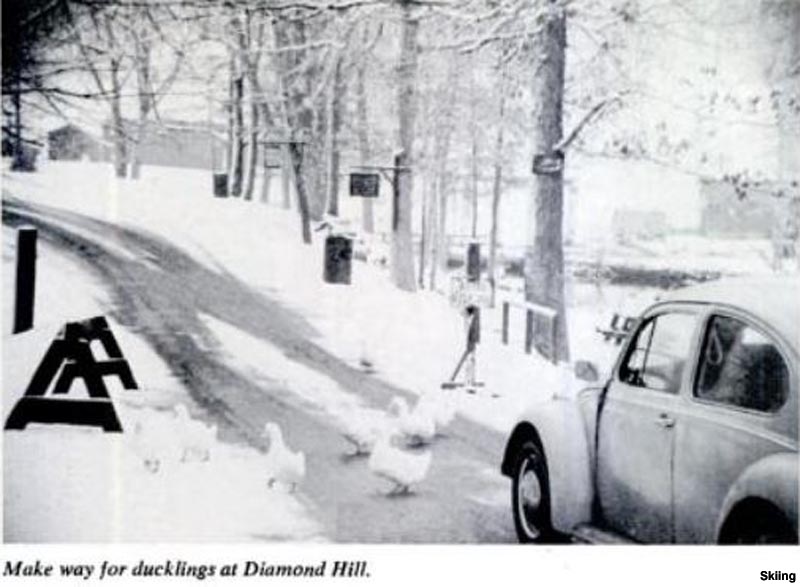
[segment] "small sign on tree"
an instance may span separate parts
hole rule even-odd
[[[562,151],[557,150],[552,152],[546,153],[535,154],[533,160],[533,173],[537,175],[554,175],[559,173],[563,170],[564,162],[564,155]]]
[[[350,195],[359,197],[376,198],[379,196],[380,175],[374,173],[350,173]]]

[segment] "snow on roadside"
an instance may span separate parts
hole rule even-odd
[[[3,431],[3,537],[6,542],[163,542],[323,540],[318,524],[295,496],[268,490],[262,453],[244,447],[228,445],[209,437],[210,461],[180,461],[191,423],[177,421],[171,408],[180,403],[190,405],[189,396],[155,352],[140,337],[109,318],[109,324],[139,384],[139,390],[126,390],[113,378],[105,379],[125,433],[115,434],[88,427],[30,424],[22,431]],[[35,329],[12,336],[14,231],[3,226],[3,422],[20,397],[44,353],[65,322],[108,313],[109,301],[101,285],[68,257],[41,243],[39,248]],[[144,459],[156,454],[160,462],[155,473],[145,467]],[[86,392],[80,382],[69,393],[74,397]]]

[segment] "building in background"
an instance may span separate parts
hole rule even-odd
[[[225,168],[227,146],[223,131],[205,123],[170,120],[150,121],[145,124],[140,136],[137,121],[125,120],[123,126],[127,144],[129,163],[136,152],[140,162],[144,167],[152,165],[196,169],[217,170]],[[105,159],[110,160],[113,135],[111,122],[105,122],[102,130],[104,141],[108,146]],[[136,149],[137,138],[139,143]]]
[[[68,161],[77,161],[81,160],[96,161],[107,160],[103,143],[89,132],[73,124],[66,124],[47,133],[49,160]]]

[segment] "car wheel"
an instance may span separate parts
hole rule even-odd
[[[737,537],[736,543],[740,544],[761,545],[773,545],[798,544],[798,537],[786,520],[776,518],[770,521],[769,520],[746,532],[744,532]]]
[[[732,521],[727,529],[726,536],[721,542],[725,544],[755,545],[762,544],[768,545],[789,544],[798,544],[798,535],[793,526],[782,512],[773,506],[764,506],[744,515],[736,516]]]
[[[552,534],[550,518],[550,502],[548,478],[546,463],[542,452],[538,445],[531,441],[526,441],[518,452],[513,471],[512,494],[513,517],[518,538],[523,543],[541,543],[550,541]]]

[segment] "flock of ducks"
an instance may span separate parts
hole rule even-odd
[[[392,399],[386,411],[368,408],[352,407],[339,418],[342,437],[351,444],[354,450],[348,457],[369,456],[367,466],[375,476],[393,483],[387,495],[407,494],[427,476],[432,460],[430,446],[445,427],[452,422],[456,414],[454,399],[448,391],[442,391],[435,394],[423,395],[411,409],[405,398],[398,396]],[[178,403],[166,417],[135,422],[134,429],[137,450],[146,469],[156,474],[162,466],[165,456],[182,463],[210,461],[217,436],[217,427],[192,418],[186,406]],[[306,458],[304,452],[290,449],[279,425],[274,422],[267,422],[262,433],[269,446],[265,458],[267,485],[271,490],[281,486],[293,493],[306,475]]]

